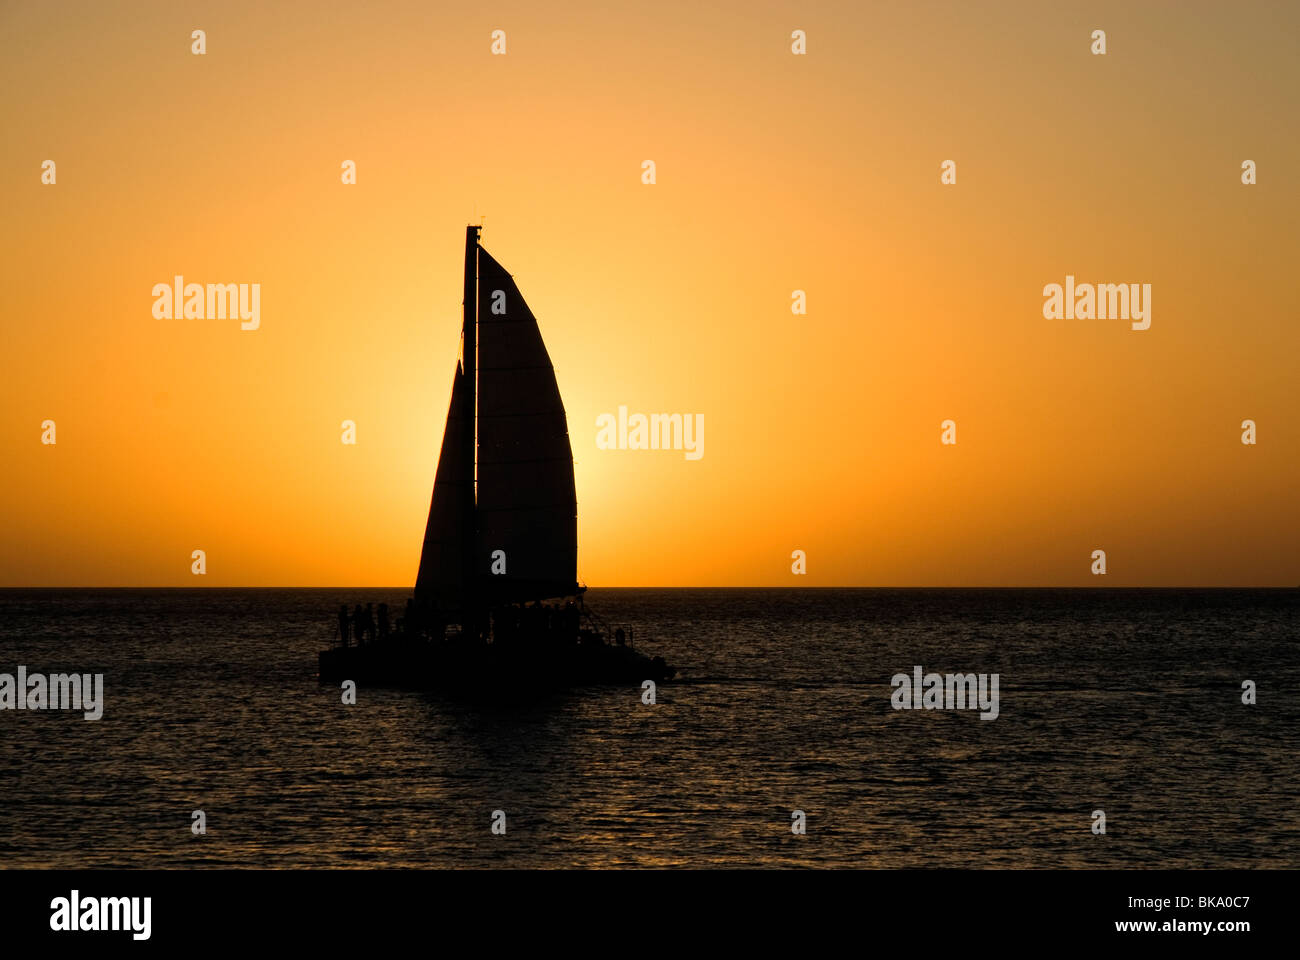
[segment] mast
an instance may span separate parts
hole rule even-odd
[[[465,448],[463,463],[466,474],[464,560],[463,558],[464,627],[478,622],[477,597],[478,572],[475,568],[477,531],[476,504],[476,434],[478,401],[477,368],[477,305],[478,244],[481,227],[470,225],[466,229],[463,317],[464,344],[463,355],[465,381],[470,393],[470,402],[466,404],[463,437]]]

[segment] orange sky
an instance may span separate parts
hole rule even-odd
[[[0,585],[400,585],[414,582],[459,333],[464,225],[484,217],[484,246],[511,271],[541,324],[568,411],[579,498],[579,576],[590,585],[1289,585],[1300,583],[1297,248],[1300,90],[1296,4],[1105,4],[505,3],[461,13],[429,4],[166,3],[0,5],[0,266],[4,280]],[[261,283],[261,329],[246,333],[232,320],[154,320],[152,286],[179,273],[192,282]],[[1120,320],[1044,320],[1042,287],[1077,280],[1152,284],[1152,328],[1139,333]],[[705,455],[597,449],[595,418],[618,409],[704,415]],[[940,446],[940,422],[957,421],[958,445]],[[808,291],[808,316],[790,314],[792,290]],[[1107,30],[1108,54],[1090,55],[1091,30]],[[208,575],[190,575],[191,550],[207,551]],[[507,55],[490,55],[491,30],[507,31]],[[808,55],[790,54],[794,28],[808,31]],[[1240,184],[1242,160],[1257,161],[1259,184]],[[1244,418],[1258,422],[1258,445],[1239,442]],[[1108,553],[1106,578],[1088,572],[1096,548]],[[191,55],[191,30],[207,30],[207,54]],[[790,574],[793,549],[807,551],[807,576]],[[340,443],[342,420],[358,423],[358,445]],[[958,184],[940,185],[943,160],[957,161]],[[345,159],[357,162],[358,185],[339,183]],[[44,419],[57,421],[57,445],[40,444]],[[656,160],[658,183],[641,184],[642,160]],[[45,159],[57,162],[57,185],[40,184]]]

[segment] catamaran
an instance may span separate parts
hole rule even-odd
[[[612,632],[582,601],[586,588],[577,581],[577,521],[575,477],[567,421],[555,374],[536,320],[508,272],[481,246],[479,226],[467,227],[462,336],[414,593],[397,632],[362,644],[337,646],[318,655],[321,681],[347,680],[433,687],[489,687],[517,681],[566,684],[663,682],[676,674],[662,659],[638,651],[621,628]]]

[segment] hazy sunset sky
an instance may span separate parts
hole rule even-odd
[[[4,367],[0,382],[0,585],[402,586],[414,582],[458,344],[465,224],[483,222],[483,246],[510,271],[537,317],[557,373],[576,461],[580,578],[590,585],[1295,585],[1300,582],[1300,286],[1295,281],[1300,215],[1300,5],[1293,3],[491,3],[168,3],[0,3],[0,194]],[[1042,288],[1070,274],[1080,282],[1152,284],[1152,327],[1139,333],[1123,320],[1044,320]],[[238,320],[155,320],[151,288],[179,273],[192,283],[261,283],[261,329],[241,332]],[[619,409],[704,415],[704,455],[597,449],[596,417]],[[1107,577],[1089,574],[1093,549],[1107,551]],[[191,550],[206,550],[208,575],[191,576]],[[792,30],[807,31],[807,56],[791,55]],[[792,550],[807,551],[807,576],[791,575]],[[1092,30],[1106,30],[1108,54],[1090,54]],[[956,421],[958,444],[940,445],[942,420]],[[957,162],[957,185],[940,185],[941,162]],[[490,54],[492,30],[506,31],[507,55]],[[41,444],[42,420],[57,421],[57,445]],[[807,290],[807,316],[791,314],[794,289]],[[207,54],[191,54],[192,30],[206,30]],[[1258,164],[1258,185],[1240,183],[1245,159]],[[356,161],[357,185],[340,183],[342,161]],[[1258,423],[1258,444],[1240,443],[1246,418]],[[40,183],[44,160],[57,162],[57,185]],[[346,419],[357,422],[357,445],[339,442]],[[645,159],[657,162],[657,184],[640,182]]]

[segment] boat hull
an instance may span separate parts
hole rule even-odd
[[[588,643],[534,648],[452,642],[439,644],[397,642],[328,649],[319,653],[320,682],[338,683],[349,679],[361,684],[430,689],[476,689],[537,684],[571,687],[606,684],[639,685],[648,679],[658,683],[671,679],[676,672],[660,658],[651,658],[627,646],[603,643]]]

